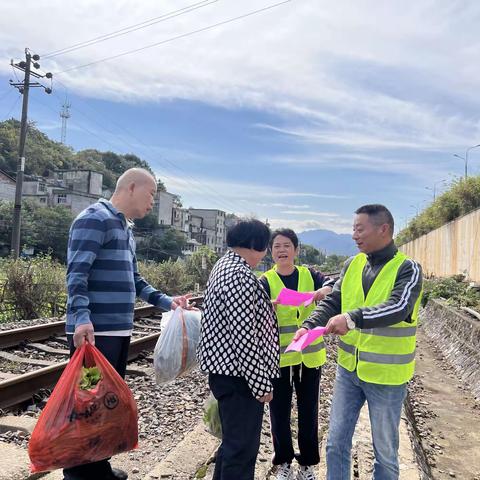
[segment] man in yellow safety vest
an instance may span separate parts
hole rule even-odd
[[[393,242],[394,220],[389,210],[382,205],[365,205],[356,210],[354,219],[353,238],[361,252],[348,260],[331,294],[319,304],[295,335],[296,340],[316,325],[327,326],[327,333],[339,335],[337,358],[338,366],[332,402],[327,450],[327,480],[350,480],[350,470],[352,438],[361,408],[366,401],[368,405],[375,457],[373,480],[395,480],[399,479],[398,448],[399,438],[398,434],[402,405],[406,395],[406,385],[414,373],[417,319],[422,289],[422,273],[420,265],[398,250]]]

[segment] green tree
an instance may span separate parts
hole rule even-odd
[[[300,248],[299,257],[299,263],[303,264],[314,265],[321,265],[325,260],[325,255],[313,246],[307,244],[303,244]]]
[[[61,205],[53,207],[41,207],[35,201],[27,200],[23,202],[22,210],[21,233],[20,241],[22,246],[34,248],[35,253],[49,253],[56,259],[65,262],[66,258],[69,228],[73,220],[70,210]],[[12,231],[13,215],[13,202],[0,202],[0,242],[3,255],[8,255],[10,248]]]
[[[148,233],[148,234],[152,233],[154,229],[158,228],[158,220],[156,215],[154,211],[151,211],[144,217],[140,219],[136,219],[134,223],[135,223],[134,230],[135,233],[143,234]]]
[[[168,227],[158,234],[150,234],[137,244],[137,253],[140,259],[153,260],[160,262],[172,259],[176,259],[182,256],[182,252],[186,243],[186,239],[184,234],[170,227]]]
[[[55,258],[66,263],[69,229],[74,218],[70,210],[62,205],[52,207],[44,207],[36,208],[33,212],[31,224],[32,234],[32,242],[36,252],[49,253]]]
[[[333,254],[327,256],[324,262],[321,266],[322,272],[327,273],[333,273],[340,272],[345,262],[348,258],[348,256],[345,256]]]
[[[25,150],[25,174],[47,175],[49,171],[64,168],[70,168],[73,164],[74,153],[72,149],[58,142],[53,141],[35,127],[34,123],[30,122],[28,126]],[[20,129],[20,123],[16,120],[12,119],[0,123],[0,169],[13,176],[16,176],[16,166],[18,154],[18,149]]]

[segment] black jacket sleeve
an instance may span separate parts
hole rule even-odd
[[[341,313],[341,284],[345,273],[353,257],[346,261],[339,278],[335,283],[332,291],[326,298],[319,302],[316,308],[304,322],[302,326],[308,329],[311,329],[317,326],[325,326],[331,317]]]
[[[422,273],[421,266],[415,261],[408,259],[400,266],[390,297],[386,302],[373,306],[358,308],[348,312],[350,316],[355,323],[357,328],[364,329],[386,327],[404,321],[410,322],[414,306],[422,290]],[[341,313],[341,284],[346,270],[351,260],[346,262],[339,279],[336,283],[331,294],[321,301],[316,308],[302,326],[309,329],[319,326],[325,326],[331,317]]]
[[[262,286],[266,292],[269,298],[270,296],[270,287],[268,281],[266,277],[262,275],[259,279],[259,281]]]

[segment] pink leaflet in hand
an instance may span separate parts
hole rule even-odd
[[[289,306],[298,306],[302,305],[307,306],[313,302],[314,294],[305,292],[299,292],[286,288],[282,288],[276,300],[277,300],[279,304]]]
[[[325,333],[326,329],[325,327],[316,327],[310,330],[296,341],[291,342],[286,349],[285,352],[294,351],[300,352],[314,341]]]

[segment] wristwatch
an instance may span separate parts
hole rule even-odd
[[[346,320],[348,329],[351,330],[355,329],[356,328],[356,324],[355,323],[351,318],[349,314],[345,312],[344,314],[343,314]]]

